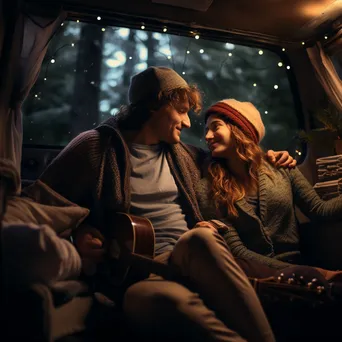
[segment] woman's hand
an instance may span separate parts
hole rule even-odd
[[[317,270],[324,276],[327,281],[332,282],[330,281],[337,282],[341,282],[342,280],[342,271],[333,271],[316,267]]]
[[[217,232],[217,228],[211,223],[206,221],[200,221],[202,222],[198,222],[194,227],[195,228],[207,228],[215,232]]]
[[[269,161],[272,164],[276,167],[289,168],[293,168],[296,166],[297,162],[293,157],[291,157],[287,151],[276,151],[270,150],[266,152],[266,157]]]

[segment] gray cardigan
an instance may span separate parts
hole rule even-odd
[[[326,201],[322,201],[310,184],[297,168],[291,170],[277,169],[267,166],[272,176],[271,177],[261,169],[259,173],[259,216],[244,198],[236,202],[236,206],[239,215],[237,219],[218,218],[228,226],[228,230],[225,236],[226,241],[231,249],[234,256],[246,259],[254,259],[278,270],[290,264],[277,260],[299,250],[299,240],[298,225],[295,214],[295,204],[312,220],[337,220],[342,219],[342,196]],[[202,178],[197,187],[197,192],[200,209],[205,220],[217,218],[212,199],[208,199],[209,184],[206,178]]]

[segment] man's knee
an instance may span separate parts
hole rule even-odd
[[[178,247],[185,246],[189,248],[193,251],[198,250],[202,250],[208,246],[212,244],[216,244],[221,238],[221,236],[216,232],[208,228],[203,227],[201,228],[196,228],[191,230],[182,236],[182,238],[178,241],[177,245],[180,245],[176,247]]]

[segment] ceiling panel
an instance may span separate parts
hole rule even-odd
[[[207,11],[197,11],[189,9],[154,3],[150,0],[127,0],[123,1],[105,0],[67,0],[65,1],[58,1],[67,4],[76,4],[89,7],[123,13],[152,18],[157,18],[165,21],[180,22],[192,27],[204,27],[230,31],[247,32],[253,32],[278,38],[285,41],[297,41],[308,38],[314,34],[318,26],[327,21],[331,21],[342,15],[342,1],[324,0],[214,0]],[[45,2],[56,2],[56,0],[46,0]],[[177,4],[180,0],[174,0]]]

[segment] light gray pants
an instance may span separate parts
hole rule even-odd
[[[220,235],[207,228],[196,228],[182,235],[171,254],[165,253],[156,258],[161,261],[169,256],[169,263],[173,264],[179,268],[183,275],[188,277],[194,286],[190,288],[178,282],[164,279],[159,276],[154,275],[129,287],[124,297],[124,312],[135,327],[160,338],[161,341],[171,338],[192,341],[235,341],[268,342],[275,341],[272,331],[258,298],[248,279],[235,261],[226,244]]]

